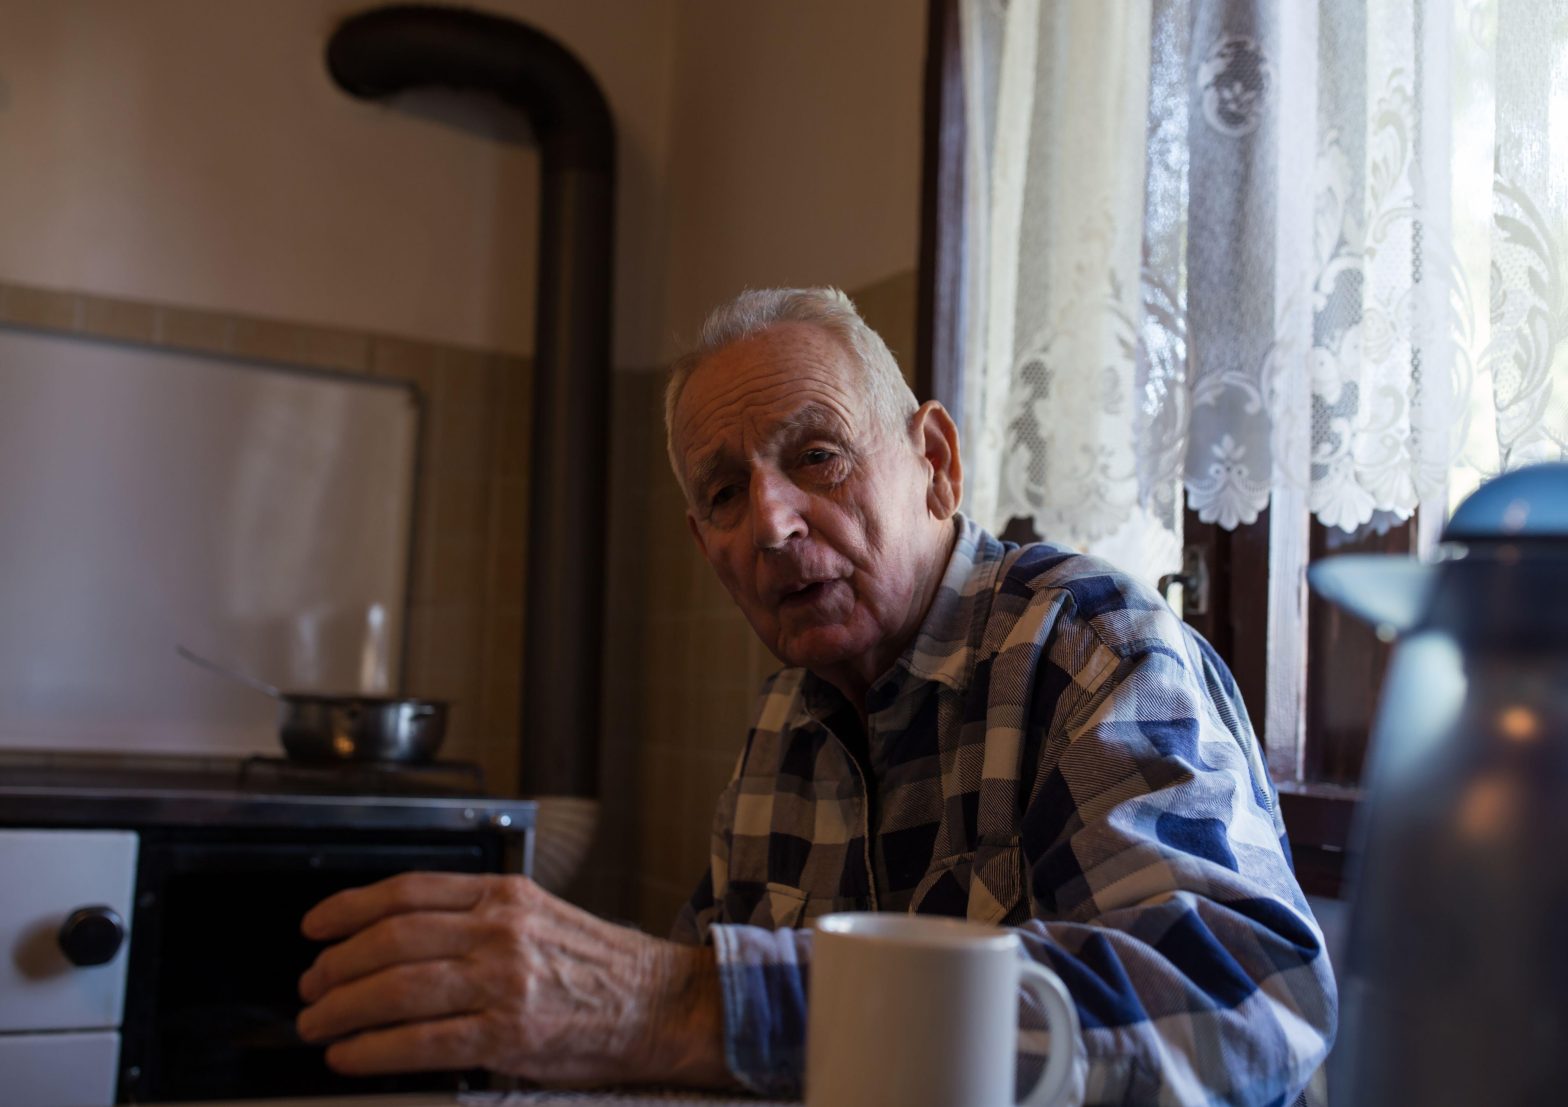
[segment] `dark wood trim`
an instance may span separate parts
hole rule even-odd
[[[1297,846],[1292,842],[1292,862],[1297,880],[1305,894],[1336,899],[1346,898],[1348,878],[1345,852],[1326,848]]]
[[[1281,811],[1286,827],[1297,877],[1304,892],[1341,899],[1348,889],[1348,861],[1357,808],[1364,795],[1359,788],[1330,785],[1280,783],[1278,787]]]
[[[1279,783],[1278,788],[1282,813],[1292,845],[1296,845],[1344,850],[1349,847],[1356,810],[1363,797],[1361,788],[1322,784],[1303,784]]]
[[[1264,509],[1253,524],[1239,526],[1229,534],[1230,546],[1228,581],[1232,635],[1231,667],[1255,725],[1261,733],[1268,715],[1267,695],[1269,656],[1269,587],[1270,509]]]
[[[1359,780],[1369,747],[1369,734],[1392,650],[1391,645],[1379,640],[1370,626],[1315,594],[1310,592],[1307,603],[1307,656],[1305,776],[1307,780],[1352,784]],[[1413,520],[1395,526],[1380,534],[1370,529],[1353,535],[1327,528],[1315,520],[1311,522],[1309,560],[1350,553],[1364,554],[1411,555],[1415,539]]]
[[[1183,523],[1183,543],[1203,549],[1210,577],[1209,610],[1202,614],[1187,613],[1186,619],[1209,641],[1231,669],[1249,714],[1260,734],[1266,714],[1268,634],[1269,509],[1263,510],[1256,521],[1227,532],[1215,524],[1201,522],[1195,512],[1187,510]]]
[[[960,421],[961,371],[967,304],[965,294],[965,114],[958,0],[929,0],[924,100],[924,126],[916,363],[915,370],[916,391],[921,400],[936,398]]]

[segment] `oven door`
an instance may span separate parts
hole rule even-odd
[[[113,1100],[127,968],[125,937],[133,925],[132,897],[137,855],[137,835],[120,832],[0,829],[0,1080],[0,1102],[9,1107],[51,1107],[64,1103],[105,1107]]]
[[[121,1101],[176,1101],[458,1089],[483,1085],[483,1074],[445,1073],[373,1078],[344,1078],[325,1067],[322,1046],[302,1043],[293,1026],[300,1010],[297,980],[323,947],[300,936],[299,921],[308,908],[330,893],[409,870],[494,871],[501,867],[500,843],[491,835],[451,835],[452,841],[405,840],[383,833],[356,840],[350,831],[312,837],[295,834],[201,834],[148,831],[143,833],[136,902],[138,932],[131,950],[120,1085]]]

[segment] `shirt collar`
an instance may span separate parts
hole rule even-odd
[[[917,679],[938,681],[956,689],[967,686],[990,610],[996,580],[1005,550],[1002,544],[972,520],[960,514],[955,519],[957,534],[944,574],[916,637],[881,683],[890,682],[902,671]]]

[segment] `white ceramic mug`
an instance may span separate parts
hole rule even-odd
[[[1058,976],[1021,956],[1017,935],[1007,930],[951,918],[888,913],[839,913],[816,919],[810,973],[806,1086],[806,1107],[1012,1107],[1014,1100],[1019,986],[1029,991],[1043,1007],[1051,1034],[1046,1069],[1024,1102],[1029,1107],[1056,1107],[1070,1083],[1072,1056],[1080,1032],[1075,1008]]]

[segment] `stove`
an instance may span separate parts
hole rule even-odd
[[[481,767],[466,761],[439,761],[417,764],[379,762],[309,763],[259,755],[241,758],[24,753],[0,753],[0,826],[75,827],[227,826],[233,828],[337,827],[341,829],[459,831],[487,827],[515,834],[526,856],[518,860],[517,871],[531,871],[534,806],[530,801],[488,795]]]
[[[304,762],[283,757],[252,755],[240,761],[236,775],[236,786],[241,790],[345,795],[350,794],[433,796],[481,795],[486,793],[483,769],[477,763],[464,761],[435,761],[423,763],[385,762]]]
[[[34,1074],[42,1091],[36,1101],[98,1104],[463,1089],[483,1085],[483,1074],[454,1073],[367,1079],[340,1078],[292,1030],[300,1005],[293,984],[321,949],[298,934],[298,918],[325,894],[411,870],[527,875],[532,867],[535,806],[529,801],[489,795],[479,766],[464,762],[308,764],[273,757],[213,758],[0,752],[0,878],[10,890],[0,908],[0,941],[19,970],[8,980],[0,957],[0,1070]],[[80,1009],[81,995],[99,995],[91,1020]],[[50,1007],[54,992],[78,1005],[68,1010]],[[50,1081],[77,1080],[65,1090]]]

